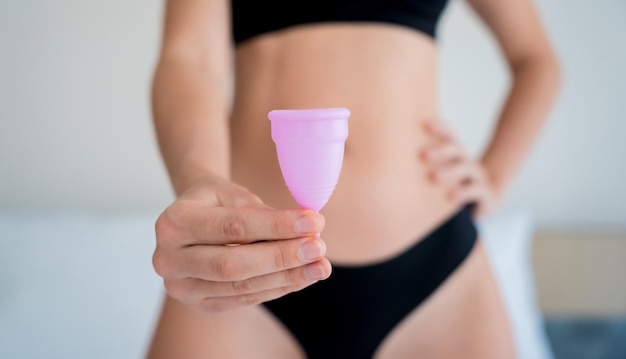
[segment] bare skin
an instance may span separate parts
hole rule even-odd
[[[227,0],[171,0],[167,2],[162,50],[153,85],[154,122],[161,151],[177,198],[156,221],[157,245],[153,259],[156,272],[163,277],[168,294],[146,358],[305,358],[304,354],[288,331],[258,304],[310,285],[331,275],[333,263],[369,263],[389,258],[412,245],[466,203],[475,201],[477,218],[492,211],[542,126],[558,84],[558,67],[529,1],[471,0],[471,5],[492,29],[511,68],[512,85],[494,135],[484,155],[478,159],[468,158],[452,130],[437,120],[437,46],[430,38],[408,28],[381,24],[331,24],[302,26],[253,38],[231,51]],[[376,353],[376,358],[415,358],[514,358],[514,346],[505,312],[485,252],[480,241],[466,261],[423,305],[413,311],[389,334]],[[271,139],[267,113],[275,108],[348,107],[352,112],[344,162],[338,186],[320,215],[299,208],[284,186]]]

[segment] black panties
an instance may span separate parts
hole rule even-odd
[[[331,276],[298,292],[294,292],[263,304],[286,326],[297,339],[310,359],[371,359],[381,342],[396,325],[433,293],[468,256],[477,240],[477,231],[471,217],[470,207],[465,207],[406,251],[388,260],[370,265],[342,266],[334,265]]]

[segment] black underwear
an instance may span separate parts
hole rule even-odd
[[[381,342],[398,323],[432,294],[469,255],[477,239],[477,231],[471,216],[470,207],[465,207],[409,249],[390,259],[376,264],[355,266],[334,266],[330,277],[301,290],[262,304],[276,316],[297,339],[309,359],[371,359]]]

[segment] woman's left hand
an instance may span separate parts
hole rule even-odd
[[[429,168],[429,175],[432,180],[441,185],[448,187],[449,199],[461,205],[468,204],[473,204],[473,214],[475,218],[480,218],[492,212],[501,198],[499,193],[491,180],[490,176],[483,164],[469,157],[452,129],[444,123],[435,120],[425,122],[425,131],[435,139],[421,152],[421,158]]]

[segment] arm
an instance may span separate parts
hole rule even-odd
[[[530,0],[468,0],[469,4],[492,31],[504,55],[512,76],[512,85],[502,108],[492,137],[482,157],[482,163],[496,191],[501,194],[508,185],[525,158],[543,125],[557,92],[560,76],[558,62],[539,21],[538,16]]]
[[[229,125],[231,68],[230,19],[228,0],[167,0],[162,46],[153,81],[152,94],[154,124],[160,150],[177,197],[160,215],[155,224],[156,244],[152,259],[155,272],[162,277],[167,293],[146,355],[149,359],[215,357],[222,356],[220,338],[236,335],[228,325],[228,316],[203,315],[249,307],[304,288],[330,275],[330,264],[325,257],[325,244],[316,236],[324,227],[323,217],[309,210],[299,209],[275,210],[262,203],[261,199],[242,187],[230,181]]]
[[[460,204],[474,203],[474,217],[483,217],[494,209],[528,153],[544,123],[557,91],[559,80],[559,66],[530,0],[467,0],[473,9],[492,31],[508,64],[512,80],[512,85],[501,110],[491,140],[478,161],[468,157],[452,129],[439,121],[426,122],[426,130],[438,139],[438,144],[425,149],[423,159],[433,167],[431,174],[434,181],[451,187],[450,194],[451,200]]]
[[[229,178],[229,136],[228,131],[229,97],[228,90],[231,72],[231,50],[229,42],[229,23],[228,4],[224,1],[190,0],[177,1],[171,0],[166,2],[161,48],[152,83],[152,100],[153,120],[159,147],[175,192],[178,196],[195,183],[207,181],[212,182]]]

